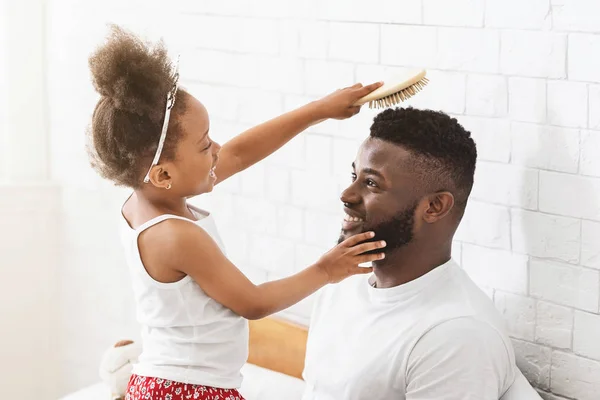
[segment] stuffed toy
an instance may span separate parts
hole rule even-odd
[[[109,388],[112,396],[112,400],[124,400],[128,383],[132,374],[133,365],[137,362],[138,358],[141,353],[141,346],[130,340],[123,340],[108,349],[103,355],[100,367],[100,376],[102,380]]]

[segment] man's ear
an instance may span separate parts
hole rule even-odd
[[[439,193],[432,194],[427,197],[428,198],[429,206],[424,213],[423,218],[427,223],[433,223],[438,221],[445,217],[452,209],[455,203],[454,196],[449,192],[437,192]]]

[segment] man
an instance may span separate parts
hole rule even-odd
[[[304,400],[497,400],[505,394],[519,375],[510,341],[504,329],[502,319],[490,300],[451,258],[451,246],[454,234],[462,218],[473,183],[476,159],[476,146],[469,133],[456,120],[440,112],[409,109],[387,109],[375,118],[369,138],[363,143],[352,166],[352,182],[341,196],[346,214],[340,240],[369,229],[376,233],[374,240],[386,240],[385,259],[373,263],[373,276],[358,275],[322,291],[317,298],[310,329],[304,375],[307,386]],[[528,387],[535,397],[520,398],[540,398]]]

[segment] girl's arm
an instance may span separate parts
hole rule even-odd
[[[383,259],[383,253],[369,254],[362,253],[384,248],[385,243],[378,241],[362,242],[373,239],[373,234],[369,232],[353,236],[336,246],[313,265],[290,277],[257,285],[248,280],[243,273],[226,258],[212,238],[202,229],[196,225],[186,221],[176,220],[167,220],[148,230],[140,238],[140,251],[146,267],[152,269],[153,264],[190,275],[206,294],[239,315],[248,319],[259,319],[287,308],[305,298],[327,284],[338,282],[352,275],[372,272],[371,268],[358,267],[358,264]]]
[[[216,168],[217,184],[222,181],[262,160],[280,148],[298,134],[313,125],[329,118],[342,119],[349,118],[360,111],[360,107],[352,106],[356,101],[381,86],[381,82],[362,87],[361,83],[335,92],[328,96],[261,124],[244,132],[222,145],[219,155],[219,161]]]

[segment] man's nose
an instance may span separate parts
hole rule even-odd
[[[356,188],[354,183],[353,183],[344,190],[341,195],[340,200],[345,204],[351,205],[360,203],[360,195],[357,193]]]

